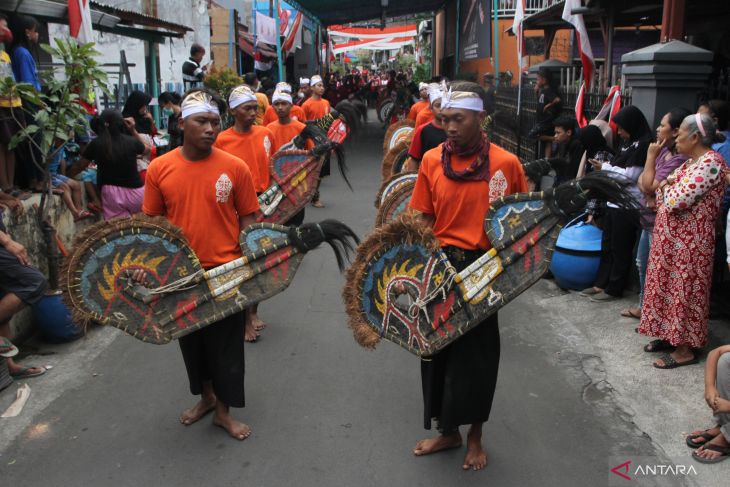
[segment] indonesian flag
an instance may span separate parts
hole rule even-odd
[[[68,7],[69,25],[71,37],[75,38],[80,44],[88,43],[94,41],[91,18],[90,11],[89,0],[68,0]]]
[[[584,81],[581,86],[576,104],[576,118],[580,127],[584,127],[588,122],[583,112],[583,108],[585,97],[585,89],[590,85],[594,69],[594,60],[584,20],[582,14],[572,14],[572,10],[578,8],[582,7],[581,0],[566,0],[562,16],[564,20],[574,26],[576,33],[575,37],[583,68],[583,73]]]
[[[596,116],[596,118],[608,122],[615,135],[617,131],[617,126],[612,120],[614,115],[620,110],[622,101],[621,96],[620,86],[614,85],[610,90],[600,110]]]
[[[284,36],[286,31],[290,16],[289,11],[281,8],[281,2],[277,2],[277,6],[279,19],[279,23],[280,35]]]
[[[523,60],[525,48],[523,27],[522,25],[525,15],[525,0],[517,0],[515,7],[515,12],[512,29],[513,33],[517,36],[517,44],[518,66],[521,74],[523,68]]]

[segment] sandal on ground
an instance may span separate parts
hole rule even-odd
[[[660,355],[659,360],[663,361],[665,365],[657,365],[656,363],[652,363],[654,367],[660,369],[672,369],[688,365],[696,364],[700,361],[696,355],[690,360],[683,362],[678,362],[668,353]]]
[[[643,350],[648,353],[660,352],[661,351],[672,350],[672,351],[676,348],[668,342],[664,340],[660,339],[653,340],[643,347]]]
[[[24,366],[18,372],[10,374],[14,380],[21,380],[40,376],[45,374],[46,370],[44,367],[34,366]],[[33,373],[32,369],[37,369],[39,370]]]
[[[717,436],[707,432],[711,429],[708,429],[698,434],[691,434],[686,437],[686,444],[691,448],[698,448],[704,445],[716,437]],[[705,440],[705,441],[699,444],[693,440],[701,438]]]
[[[641,317],[641,309],[639,308],[628,308],[621,311],[621,315],[622,317],[626,317],[640,319]],[[635,311],[638,310],[638,312]]]
[[[718,445],[710,444],[703,444],[704,449],[720,453],[722,455],[712,458],[706,458],[699,456],[697,450],[692,453],[692,457],[697,461],[701,463],[710,464],[718,463],[723,461],[727,459],[730,455],[730,447],[723,447]]]

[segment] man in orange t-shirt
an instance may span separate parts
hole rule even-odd
[[[256,192],[261,193],[269,187],[270,181],[270,175],[269,162],[273,147],[274,137],[270,130],[265,127],[254,125],[256,117],[258,103],[255,94],[247,85],[242,85],[233,89],[229,97],[229,107],[234,117],[234,126],[220,133],[214,146],[240,158],[246,162],[254,175]],[[250,307],[246,315],[245,332],[245,340],[249,342],[255,342],[265,325],[258,315],[258,303]]]
[[[451,264],[460,272],[491,247],[483,227],[483,222],[492,201],[509,194],[528,190],[520,162],[516,156],[490,143],[480,126],[484,118],[484,91],[479,85],[469,82],[453,82],[449,93],[442,98],[441,118],[448,140],[426,153],[422,159],[410,206],[421,214],[424,224],[431,226]],[[459,425],[470,424],[467,436],[467,451],[463,465],[464,470],[480,470],[486,466],[487,458],[481,441],[483,423],[488,420],[496,386],[500,348],[497,313],[495,313],[450,345],[421,365],[426,428],[431,429],[431,419],[436,417],[440,436],[418,442],[414,451],[414,455],[425,455],[462,445]]]
[[[323,117],[329,113],[331,109],[329,101],[323,98],[325,87],[321,77],[317,75],[313,75],[310,80],[311,88],[311,97],[305,101],[302,105],[305,115],[307,121],[316,120]]]
[[[240,159],[213,147],[221,122],[220,113],[225,110],[225,104],[218,96],[205,89],[197,89],[189,93],[182,102],[179,123],[185,134],[183,145],[152,161],[147,172],[142,210],[149,216],[162,216],[181,229],[204,268],[209,269],[239,258],[242,254],[238,238],[241,230],[256,221],[254,214],[259,207],[253,184],[253,178],[247,165]],[[201,401],[181,414],[180,422],[189,426],[214,409],[213,423],[223,428],[234,438],[242,440],[250,436],[250,427],[232,418],[228,407],[245,407],[244,376],[245,365],[241,322],[245,319],[242,311],[181,338],[179,342],[186,368],[192,394],[201,396]],[[137,271],[133,278],[138,281],[145,281],[144,271]]]
[[[270,130],[265,127],[254,125],[258,103],[255,95],[247,86],[243,85],[234,89],[229,97],[229,107],[234,118],[234,126],[220,133],[215,143],[216,147],[240,158],[246,162],[254,175],[256,191],[260,193],[266,190],[270,183],[269,159],[272,153],[274,137]]]
[[[434,119],[435,115],[433,111],[428,107],[426,107],[417,114],[416,119],[415,126],[418,127],[426,124],[430,122]]]
[[[292,119],[291,115],[292,109],[292,96],[288,93],[276,91],[272,97],[273,106],[276,111],[278,117],[278,121],[273,122],[266,127],[274,134],[274,153],[301,133],[307,125],[303,123]],[[302,210],[282,224],[298,226],[302,224],[305,216],[305,209]],[[314,147],[312,140],[308,139],[305,146],[308,151]]]
[[[409,111],[407,118],[415,122],[418,113],[424,109],[429,106],[429,84],[421,82],[419,85],[419,92],[421,99],[412,105]]]
[[[272,104],[267,108],[263,118],[263,126],[267,126],[279,119],[278,115],[273,106],[273,97],[272,99]],[[291,119],[295,121],[306,121],[306,116],[302,108],[296,105],[292,105],[290,112]],[[292,93],[292,87],[287,83],[281,82],[276,85],[275,92],[279,92],[288,93],[291,97]]]

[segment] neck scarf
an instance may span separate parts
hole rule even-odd
[[[475,144],[463,150],[457,150],[452,141],[447,139],[447,141],[443,143],[442,156],[441,160],[444,173],[448,178],[457,181],[484,181],[488,182],[490,178],[489,159],[488,155],[490,145],[486,133],[481,132],[481,136]],[[476,158],[467,168],[462,171],[454,171],[451,165],[451,157],[455,152],[457,156],[468,156],[476,154]]]

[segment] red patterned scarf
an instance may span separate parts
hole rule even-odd
[[[489,181],[490,177],[489,160],[489,150],[490,144],[485,133],[481,131],[481,136],[475,144],[465,149],[458,151],[450,139],[443,143],[442,156],[441,161],[444,174],[450,179],[458,181]],[[451,165],[451,156],[455,153],[461,157],[476,154],[476,158],[467,168],[462,171],[454,171]]]

